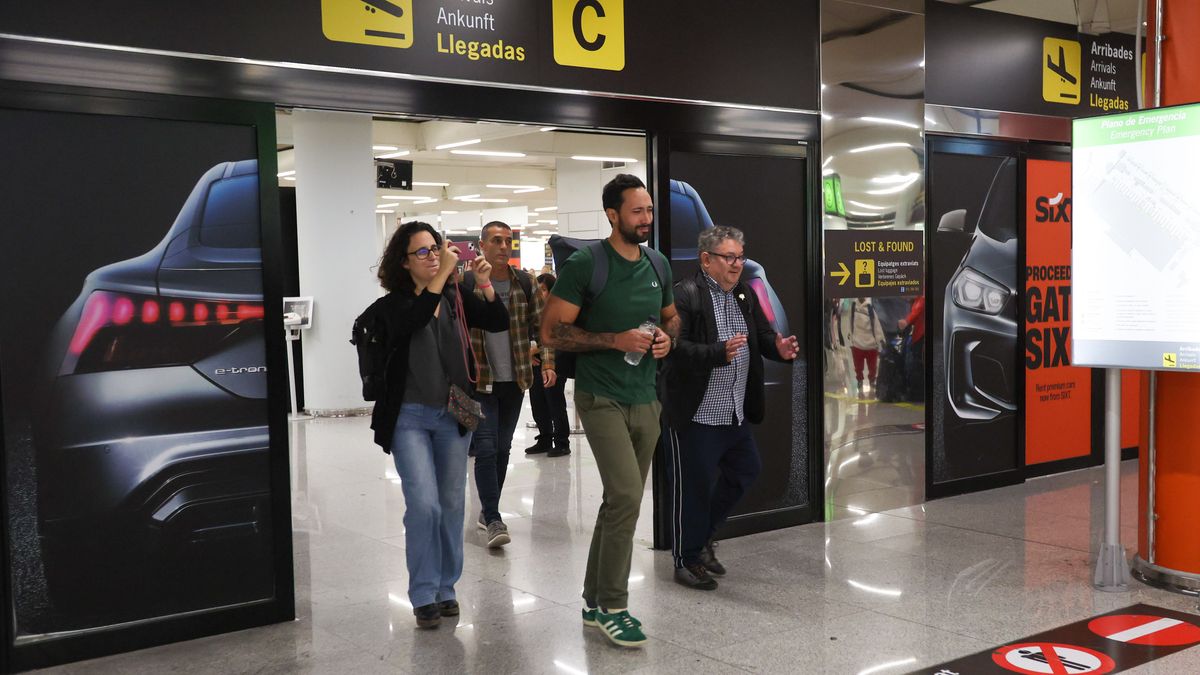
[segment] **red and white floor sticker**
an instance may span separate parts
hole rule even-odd
[[[992,655],[993,661],[1002,668],[1024,675],[1075,675],[1088,674],[1103,675],[1112,671],[1117,666],[1112,658],[1100,652],[1079,646],[1053,643],[1025,643],[1006,646],[998,649]]]
[[[1099,617],[1089,622],[1088,627],[1091,631],[1110,640],[1137,645],[1156,646],[1179,646],[1200,643],[1200,626],[1179,619],[1148,615],[1136,615],[1124,614]]]

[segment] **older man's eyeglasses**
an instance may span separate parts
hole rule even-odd
[[[420,260],[426,260],[432,255],[437,255],[442,248],[438,244],[430,247],[422,247],[414,251],[408,252],[408,255],[414,256]]]
[[[745,255],[724,254],[715,252],[707,252],[709,255],[721,258],[728,264],[732,266],[736,263],[744,264],[747,259]]]

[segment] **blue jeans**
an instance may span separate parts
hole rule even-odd
[[[458,424],[445,409],[416,404],[403,404],[398,416],[391,452],[402,486],[406,510],[404,515],[406,558],[409,577],[409,599],[414,608],[456,598],[454,585],[461,576],[463,561],[463,534],[466,482],[466,465],[471,433],[460,435]]]
[[[515,382],[498,382],[493,384],[491,393],[475,392],[475,399],[479,401],[485,416],[476,431],[472,442],[471,453],[475,458],[475,479],[480,498],[485,523],[490,523],[501,519],[499,503],[509,461],[512,441],[516,429],[524,398],[524,393]]]

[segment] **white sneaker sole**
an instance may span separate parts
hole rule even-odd
[[[489,540],[487,544],[487,548],[498,548],[510,543],[511,539],[508,533],[504,532],[501,532]]]

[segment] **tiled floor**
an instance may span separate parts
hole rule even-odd
[[[389,459],[371,445],[366,419],[313,420],[294,425],[293,472],[297,621],[77,664],[60,670],[93,673],[560,673],[722,673],[741,672],[890,674],[906,672],[1139,601],[1195,612],[1197,600],[1136,585],[1127,593],[1098,593],[1090,584],[1092,559],[1100,535],[1102,474],[1095,469],[1032,481],[1020,486],[883,511],[874,510],[868,493],[888,490],[887,470],[902,480],[905,463],[886,436],[877,440],[858,502],[839,501],[836,520],[722,542],[717,553],[731,571],[714,593],[694,591],[673,584],[670,555],[651,550],[650,499],[645,499],[631,575],[631,606],[651,638],[644,650],[620,650],[579,622],[579,597],[587,546],[601,492],[595,465],[580,436],[570,457],[526,459],[521,451],[531,440],[521,423],[502,505],[514,542],[499,552],[486,549],[478,530],[467,529],[465,572],[457,590],[464,610],[457,625],[417,632],[406,598],[402,493]],[[1131,673],[1200,673],[1200,647],[1170,656]],[[1122,538],[1131,550],[1135,543],[1135,466],[1124,466]],[[845,455],[843,471],[859,466],[859,456]]]

